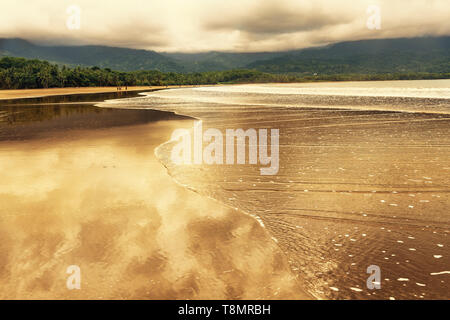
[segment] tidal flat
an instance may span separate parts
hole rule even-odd
[[[158,156],[179,183],[197,192],[257,218],[286,256],[293,274],[306,292],[319,299],[448,299],[450,291],[450,237],[450,80],[420,80],[416,81],[394,81],[282,84],[256,84],[158,91],[134,99],[121,99],[100,104],[104,107],[162,110],[201,119],[203,129],[257,129],[279,129],[279,172],[272,176],[260,175],[259,165],[212,165],[180,165],[173,163],[170,154],[177,142],[169,142],[158,148]],[[367,283],[373,265],[379,268],[380,289],[368,288]]]
[[[184,188],[175,183],[153,153],[155,148],[167,141],[175,129],[192,127],[192,119],[167,112],[147,110],[123,110],[94,107],[95,103],[108,99],[135,97],[136,93],[110,93],[106,94],[51,97],[0,102],[0,295],[1,299],[301,299],[311,297],[300,288],[291,271],[286,258],[264,229],[251,217]],[[68,278],[67,267],[77,265],[82,273],[80,290],[69,290],[66,284]]]

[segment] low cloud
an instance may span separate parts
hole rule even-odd
[[[279,1],[277,2],[258,2],[243,12],[230,12],[229,15],[223,15],[219,18],[215,17],[204,24],[206,30],[237,30],[253,34],[259,34],[274,35],[288,33],[301,32],[320,29],[325,26],[339,24],[350,21],[348,15],[337,15],[332,12],[327,12],[327,8],[315,5],[313,2],[304,2],[302,7],[292,6],[291,1]]]
[[[33,1],[18,0],[2,4],[0,15],[0,37],[19,37],[38,42],[65,44],[98,44],[164,51],[188,51],[192,52],[216,50],[227,51],[272,51],[293,49],[326,44],[330,42],[377,38],[410,37],[428,35],[450,35],[450,26],[448,15],[450,4],[447,0],[363,0],[359,1],[341,0],[231,0],[227,1],[211,0],[131,0],[118,2],[102,0],[94,1],[85,0],[67,1],[39,0]],[[366,25],[369,15],[366,9],[371,5],[378,5],[381,11],[381,30],[369,30]],[[66,11],[70,5],[77,5],[81,10],[81,27],[76,30],[69,30],[66,25],[69,15]]]

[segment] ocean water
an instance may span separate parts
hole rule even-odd
[[[257,218],[286,256],[293,274],[300,285],[314,297],[328,299],[450,299],[450,196],[450,80],[416,81],[361,82],[219,86],[157,91],[138,98],[109,101],[100,105],[114,108],[151,109],[174,112],[202,120],[204,130],[210,128],[225,129],[272,128],[280,130],[280,170],[276,176],[260,176],[259,165],[177,165],[171,162],[170,154],[175,142],[167,142],[156,150],[157,155],[175,180],[190,189]],[[373,264],[381,269],[380,290],[367,289],[367,268]]]

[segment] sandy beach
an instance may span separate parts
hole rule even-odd
[[[0,252],[0,298],[5,299],[301,299],[310,298],[299,286],[289,268],[286,258],[267,233],[253,218],[177,185],[154,155],[155,148],[169,139],[173,129],[192,126],[192,120],[169,113],[147,110],[118,110],[102,109],[85,104],[54,105],[59,98],[51,98],[52,104],[24,105],[22,101],[17,102],[21,106],[0,108],[2,115],[0,123],[0,166],[2,174],[0,185]],[[82,277],[81,290],[68,290],[66,286],[67,268],[70,264],[80,266]]]
[[[139,299],[309,299],[431,299],[448,298],[448,280],[450,219],[448,215],[449,197],[449,109],[447,84],[443,81],[414,82],[336,84],[245,85],[154,91],[143,96],[132,93],[104,93],[97,95],[50,97],[8,102],[0,111],[0,164],[4,173],[0,189],[0,200],[3,205],[0,227],[3,235],[0,277],[5,286],[0,296],[12,298]],[[181,128],[191,129],[194,118],[203,120],[203,129],[250,128],[276,128],[280,130],[280,169],[276,176],[261,176],[257,165],[175,165],[168,159],[173,143],[167,143],[173,130]],[[79,263],[86,274],[87,287],[79,292],[68,292],[64,286],[64,266]],[[367,269],[372,264],[382,269],[381,290],[370,290],[366,287]]]
[[[153,109],[174,112],[202,120],[203,130],[214,129],[223,133],[229,128],[278,129],[280,133],[279,170],[275,176],[261,176],[258,164],[227,165],[187,164],[178,165],[171,160],[171,151],[177,142],[166,143],[158,152],[173,177],[187,187],[249,214],[257,215],[288,259],[292,272],[309,294],[322,299],[449,299],[449,275],[450,218],[449,213],[450,171],[450,105],[448,80],[425,81],[307,84],[271,84],[183,89],[152,92],[138,98],[112,101],[100,105],[104,107]],[[381,269],[381,291],[367,288],[368,268],[373,265]]]
[[[55,96],[66,95],[83,94],[106,93],[119,92],[118,87],[82,87],[78,88],[60,88],[38,89],[31,89],[9,90],[0,90],[0,100],[11,99],[33,98],[42,97]],[[191,87],[193,86],[142,86],[128,87],[122,86],[120,92],[130,92],[137,91],[154,90],[168,88]]]

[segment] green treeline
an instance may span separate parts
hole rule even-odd
[[[64,66],[55,65],[45,61],[37,60],[29,60],[22,58],[5,57],[0,60],[0,89],[7,89],[44,88],[67,87],[112,86],[145,86],[203,84],[232,83],[243,82],[285,82],[294,81],[295,76],[279,75],[268,74],[252,70],[240,70],[218,71],[186,74],[173,72],[165,73],[156,70],[148,71],[144,71],[122,72],[110,70],[109,68],[102,69],[97,67],[76,67],[72,68]]]
[[[184,85],[230,83],[294,82],[317,81],[382,80],[430,79],[450,78],[450,73],[397,73],[371,74],[367,75],[361,74],[304,75],[300,74],[272,74],[254,70],[235,70],[194,73],[176,73],[172,72],[164,73],[156,70],[148,71],[118,72],[107,68],[103,69],[96,67],[72,67],[62,66],[39,60],[29,60],[22,58],[5,57],[0,60],[0,89],[23,89],[69,87],[112,86],[145,86]]]

